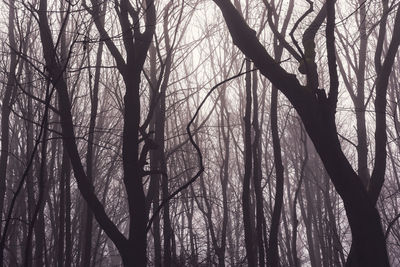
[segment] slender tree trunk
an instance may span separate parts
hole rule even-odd
[[[59,215],[58,236],[58,241],[57,254],[56,258],[58,267],[63,267],[65,261],[64,257],[65,253],[64,249],[65,247],[65,179],[63,179],[62,174],[62,169],[61,172],[59,186]]]
[[[158,103],[157,98],[158,100],[159,94],[157,91],[157,80],[156,73],[157,75],[156,62],[156,49],[153,41],[149,48],[150,68],[151,90],[151,103]],[[154,266],[161,266],[162,257],[161,250],[160,220],[159,214],[157,213],[154,218],[153,225],[153,232],[154,254]],[[151,174],[151,181],[149,187],[149,192],[153,197],[153,212],[157,211],[159,207],[160,195],[160,174]],[[158,118],[159,118],[159,109],[160,105],[158,104],[155,111],[155,115],[150,123],[150,131],[155,131],[155,142],[158,143],[159,137],[160,134],[164,134],[154,130],[155,126]],[[152,150],[150,153],[150,165],[152,170],[158,170],[159,166],[159,151]]]
[[[4,201],[6,191],[7,177],[7,168],[9,153],[9,143],[10,125],[9,127],[13,92],[14,92],[15,88],[16,77],[15,75],[17,63],[17,59],[15,50],[17,49],[15,38],[14,30],[15,26],[15,12],[14,1],[10,1],[9,5],[8,24],[8,41],[10,45],[10,64],[9,71],[7,75],[7,82],[5,89],[4,96],[2,100],[1,113],[1,141],[0,164],[0,220],[3,219]],[[4,247],[0,247],[0,266],[3,266],[3,259]],[[0,225],[0,234],[2,231],[2,222]]]
[[[60,193],[59,204],[59,225],[58,244],[57,259],[58,267],[63,267],[65,262],[64,258],[65,252],[64,253],[65,235],[65,222],[66,218],[65,209],[65,183],[66,183],[64,175],[65,173],[65,168],[68,160],[65,149],[63,149],[62,162],[59,189]],[[67,46],[67,42],[66,33],[65,31],[61,33],[61,40],[60,51],[62,59],[62,64],[67,64],[67,53],[68,55]],[[68,16],[61,15],[61,19],[66,25],[68,22]],[[65,11],[64,5],[61,5],[62,11]],[[64,75],[64,79],[68,79],[66,75]]]
[[[268,265],[272,267],[276,267],[280,266],[279,260],[278,241],[279,226],[280,222],[281,212],[283,204],[284,169],[282,163],[280,141],[279,142],[278,125],[277,102],[278,93],[277,89],[273,85],[272,89],[271,100],[271,129],[273,144],[274,157],[276,178],[275,201],[274,208],[271,221],[270,233],[269,238],[268,259],[269,259]]]
[[[32,248],[32,241],[34,230],[35,232],[35,266],[43,266],[44,242],[45,241],[44,216],[43,212],[46,190],[46,182],[47,172],[46,168],[47,164],[47,147],[48,115],[48,106],[50,102],[50,83],[48,80],[46,91],[46,97],[47,105],[44,113],[43,124],[41,125],[43,133],[41,137],[42,141],[41,154],[40,164],[38,158],[38,196],[35,208],[29,226],[27,242],[25,249],[25,259],[24,266],[30,266],[31,261],[28,257]]]
[[[59,221],[58,250],[57,259],[59,267],[63,267],[66,260],[63,258],[66,256],[65,249],[65,240],[66,232],[65,221],[69,218],[66,218],[66,179],[66,175],[67,170],[66,170],[68,163],[68,157],[64,148],[63,150],[61,168],[60,182],[59,189],[60,193],[59,208]]]
[[[314,247],[315,247],[314,243],[313,234],[313,229],[311,221],[312,216],[308,209],[307,211],[306,211],[303,197],[301,197],[299,202],[302,216],[304,219],[307,241],[307,247],[309,255],[310,263],[311,267],[317,267]],[[308,202],[307,204],[307,208],[309,206]]]
[[[334,213],[334,207],[332,206],[330,197],[329,192],[329,184],[326,180],[325,191],[323,192],[324,196],[324,201],[328,215],[328,227],[330,228],[331,236],[332,234],[333,245],[332,247],[334,251],[335,259],[334,265],[342,266],[346,263],[341,243],[339,237],[339,235],[335,221],[336,221]]]
[[[252,93],[250,67],[250,62],[246,59],[246,69],[247,73],[245,77],[246,83],[245,90],[246,88],[246,104],[244,120],[244,125],[245,163],[245,171],[243,181],[242,203],[243,215],[244,230],[245,236],[245,245],[246,249],[247,261],[249,266],[256,266],[257,262],[256,258],[255,247],[253,241],[253,228],[251,206],[251,196],[250,183],[252,170],[251,127],[251,106],[252,100],[251,95]]]
[[[258,251],[258,263],[260,267],[265,266],[265,252],[263,236],[264,230],[263,223],[264,219],[263,194],[261,184],[262,177],[261,164],[261,131],[259,125],[259,119],[258,115],[259,111],[258,98],[258,92],[257,94],[258,84],[257,74],[258,73],[254,72],[252,85],[253,93],[253,128],[255,133],[254,138],[252,150],[253,156],[253,179],[255,196],[256,212],[256,228]]]
[[[27,127],[27,138],[26,145],[27,143],[26,154],[26,162],[29,162],[31,155],[33,152],[34,141],[33,138],[34,131],[33,130],[33,114],[32,99],[28,97],[27,102],[27,120],[28,118]],[[35,199],[34,198],[34,186],[33,179],[32,170],[30,169],[27,174],[26,182],[27,202],[27,215],[26,217],[29,222],[32,219]],[[32,81],[33,83],[32,75],[32,71],[28,64],[26,64],[27,82],[27,86],[26,90],[30,93],[32,93]],[[32,259],[32,251],[30,250],[26,256],[28,259]],[[26,239],[24,247],[28,244]]]
[[[223,158],[223,168],[220,173],[220,177],[222,193],[222,210],[223,208],[222,220],[221,237],[220,246],[218,252],[218,261],[220,267],[225,267],[226,238],[227,234],[228,216],[228,188],[229,170],[230,148],[229,133],[229,129],[225,130],[225,125],[224,121],[226,120],[227,127],[229,127],[229,112],[227,111],[225,95],[225,91],[224,89],[222,95],[221,100],[221,128],[224,146],[225,152]]]
[[[279,226],[283,203],[284,187],[284,168],[282,162],[281,148],[278,127],[278,110],[277,106],[278,100],[278,89],[274,86],[272,86],[270,115],[271,121],[271,130],[274,159],[274,164],[276,177],[275,200],[274,207],[271,220],[271,224],[269,236],[269,241],[267,255],[267,263],[269,267],[276,267],[280,266],[279,255],[278,242]],[[274,39],[274,52],[276,60],[280,61],[283,51],[283,46],[278,44],[276,37]],[[286,19],[283,24],[282,32],[285,34],[293,8],[293,2],[291,2]]]
[[[65,162],[63,170],[63,177],[65,180],[65,262],[64,267],[72,267],[72,238],[71,215],[71,186],[70,188],[71,182],[71,166],[68,154],[66,149],[64,147],[63,152],[63,162]]]
[[[91,94],[91,111],[90,115],[88,140],[87,149],[86,166],[87,172],[87,176],[91,183],[95,183],[95,162],[93,158],[94,152],[94,142],[96,121],[97,115],[98,103],[98,99],[100,80],[101,69],[100,68],[102,60],[103,51],[103,47],[104,43],[100,41],[97,53],[96,60],[94,80],[93,87],[91,86],[91,82],[92,76],[90,68],[90,58],[89,47],[87,50],[87,54],[89,70],[89,83]],[[86,220],[84,228],[84,240],[82,256],[81,262],[81,266],[84,267],[90,266],[91,258],[92,244],[93,218],[93,214],[91,210],[85,204],[86,216],[85,215]],[[100,19],[102,24],[104,25],[104,15]]]

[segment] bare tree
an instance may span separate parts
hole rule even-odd
[[[328,61],[330,80],[330,86],[329,95],[327,96],[324,89],[319,89],[317,84],[313,82],[316,77],[310,74],[306,76],[312,81],[303,87],[295,76],[287,72],[277,64],[261,44],[251,28],[246,23],[232,4],[228,1],[214,1],[221,10],[234,42],[254,63],[259,69],[290,101],[300,116],[310,137],[313,142],[336,189],[343,199],[350,224],[357,261],[363,266],[389,266],[388,258],[379,215],[375,207],[375,201],[382,185],[385,171],[386,145],[385,100],[388,80],[393,63],[400,41],[400,34],[395,30],[382,67],[380,61],[381,49],[378,45],[378,53],[379,57],[378,64],[379,71],[377,80],[376,117],[377,126],[376,133],[376,157],[375,167],[371,179],[371,186],[368,192],[344,155],[338,139],[335,121],[335,115],[338,98],[338,87],[339,83],[336,67],[334,30],[335,12],[334,1],[327,1],[327,28],[326,26]],[[396,13],[395,29],[400,28],[400,8]],[[306,58],[304,64],[314,72],[312,65],[305,62],[311,58]],[[381,24],[381,39],[386,25]]]

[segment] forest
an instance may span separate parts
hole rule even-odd
[[[0,7],[0,266],[49,267],[239,266],[296,267],[377,267],[400,266],[400,2],[395,0],[54,0],[2,0]]]

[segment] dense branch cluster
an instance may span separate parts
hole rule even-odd
[[[136,0],[6,0],[1,3],[0,128],[0,266],[56,266],[60,267],[135,266],[325,266],[400,266],[400,104],[400,4],[390,0],[326,0],[322,1],[266,0],[182,0],[174,1]]]

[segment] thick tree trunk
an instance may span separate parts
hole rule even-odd
[[[360,178],[354,171],[341,150],[339,141],[337,137],[333,118],[330,118],[330,125],[326,125],[324,129],[316,129],[305,125],[308,132],[336,189],[344,201],[346,212],[352,232],[354,247],[356,248],[358,259],[363,266],[389,266],[388,261],[385,242],[380,221],[380,217],[373,202],[369,198],[366,190],[362,183]],[[372,259],[366,255],[375,255]],[[321,140],[321,136],[326,137]]]
[[[337,191],[343,200],[351,229],[357,258],[363,266],[389,266],[385,242],[380,221],[380,217],[375,207],[375,203],[369,197],[359,177],[354,171],[343,153],[336,131],[335,118],[338,80],[335,70],[334,39],[332,40],[334,21],[334,14],[328,14],[328,20],[327,35],[331,40],[327,42],[329,67],[331,75],[331,90],[328,98],[323,90],[317,90],[315,95],[300,84],[298,80],[279,66],[275,62],[258,40],[254,32],[246,23],[232,4],[228,0],[213,1],[220,7],[234,42],[254,63],[263,75],[267,77],[278,89],[282,91],[292,104],[299,114],[312,141]],[[384,146],[382,142],[386,140],[381,132],[376,137],[378,155],[384,156]],[[377,196],[376,189],[380,189],[383,182],[380,169],[372,186],[375,190],[370,194]],[[397,51],[399,35],[395,34],[387,54]],[[383,67],[389,71],[394,60],[391,59],[384,62]],[[378,79],[377,87],[385,88],[385,78]],[[384,105],[378,105],[377,114],[385,114]],[[331,2],[328,11],[335,12]],[[385,95],[386,91],[381,89],[378,94]],[[400,21],[400,15],[396,15],[396,28],[398,19]],[[385,123],[380,123],[381,128],[385,129]],[[385,159],[379,159],[382,165]],[[395,29],[393,33],[398,33]]]
[[[147,248],[146,228],[148,219],[148,215],[145,208],[146,200],[142,183],[141,168],[138,155],[139,147],[140,101],[139,91],[140,83],[140,72],[138,71],[135,73],[130,73],[124,77],[126,88],[126,93],[124,97],[124,104],[125,108],[124,113],[123,144],[123,158],[124,182],[128,197],[130,223],[129,230],[129,236],[127,244],[123,249],[119,249],[125,266],[134,266],[125,264],[128,262],[132,264],[134,259],[136,266],[146,266],[147,261],[146,246]]]

